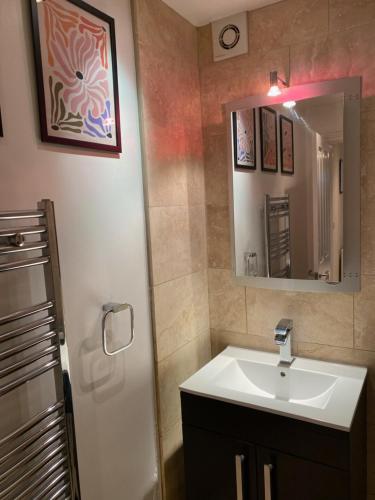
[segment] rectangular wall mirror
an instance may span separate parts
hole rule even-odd
[[[360,289],[360,94],[361,82],[359,77],[286,88],[278,97],[252,96],[226,105],[228,136],[228,155],[233,271],[241,283],[256,287],[312,291],[355,291]]]

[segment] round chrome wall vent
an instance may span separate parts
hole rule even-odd
[[[229,25],[224,26],[220,32],[219,37],[219,43],[222,48],[229,50],[235,47],[238,43],[240,39],[240,30],[236,25],[232,24],[227,24]]]

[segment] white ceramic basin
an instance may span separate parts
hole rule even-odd
[[[330,363],[297,357],[291,366],[286,368],[279,366],[279,354],[229,347],[180,386],[180,390],[192,393],[277,413],[291,416],[295,418],[313,422],[343,430],[349,430],[355,410],[367,373],[366,368]]]
[[[333,392],[338,378],[332,375],[316,372],[302,370],[298,368],[279,368],[273,365],[259,363],[238,359],[234,359],[215,377],[214,384],[220,387],[267,398],[276,398],[289,401],[298,404],[322,408],[326,406]]]

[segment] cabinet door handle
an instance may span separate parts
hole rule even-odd
[[[264,464],[264,499],[267,500],[272,500],[271,476],[273,466],[272,464]]]
[[[245,459],[244,455],[238,455],[238,453],[235,457],[236,477],[236,499],[239,500],[244,500],[243,483],[243,464]]]

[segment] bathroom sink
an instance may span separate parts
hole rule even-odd
[[[289,367],[279,365],[279,354],[232,347],[228,347],[180,386],[179,390],[233,403],[260,409],[343,430],[349,430],[355,410],[367,373],[366,368],[325,362],[297,357]]]
[[[324,408],[328,402],[333,392],[338,379],[336,376],[314,371],[308,371],[293,367],[289,368],[282,368],[272,365],[234,359],[222,371],[218,373],[213,382],[216,386],[232,390],[266,398],[275,398],[313,407]]]

